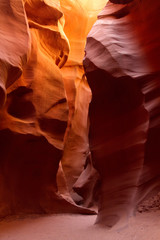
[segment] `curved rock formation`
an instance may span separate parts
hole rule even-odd
[[[61,212],[95,214],[95,212],[87,208],[92,206],[98,201],[99,210],[97,223],[102,223],[110,227],[132,215],[137,204],[145,198],[152,195],[160,188],[159,153],[159,138],[160,134],[159,117],[160,94],[159,79],[159,62],[160,54],[159,41],[160,37],[159,28],[159,4],[157,0],[151,6],[149,0],[111,0],[102,11],[88,36],[84,63],[87,79],[84,74],[82,62],[86,37],[99,12],[105,5],[107,0],[94,1],[90,0],[79,0],[75,1],[67,0],[1,0],[0,5],[0,217],[12,214],[37,213],[57,213]],[[88,118],[88,111],[89,105],[90,122]],[[89,135],[90,147],[88,140]]]
[[[101,223],[111,227],[117,223],[120,219],[125,220],[132,215],[137,203],[160,188],[160,173],[158,165],[159,153],[159,130],[160,126],[159,121],[160,91],[158,79],[160,70],[158,64],[160,56],[159,51],[159,42],[160,38],[158,20],[160,6],[159,1],[155,1],[152,7],[148,1],[120,1],[116,0],[109,2],[99,15],[97,20],[89,34],[87,39],[86,52],[84,63],[87,79],[92,91],[92,100],[89,113],[90,119],[90,144],[94,166],[98,170],[101,180],[98,218],[96,223]]]
[[[6,98],[6,90],[13,82],[19,78],[22,72],[22,68],[27,60],[27,55],[30,45],[29,32],[28,25],[24,8],[22,1],[18,1],[10,0],[2,0],[0,3],[0,60],[0,108],[4,105]]]
[[[0,114],[0,148],[1,152],[0,169],[0,177],[1,181],[0,192],[0,216],[5,216],[9,214],[29,213],[64,212],[70,212],[93,213],[92,211],[76,206],[67,192],[67,188],[60,186],[64,180],[63,173],[59,170],[57,178],[56,177],[62,155],[64,145],[63,141],[68,119],[68,108],[61,70],[60,70],[66,61],[69,53],[69,44],[63,30],[64,24],[64,16],[59,1],[48,1],[26,0],[23,5],[21,0],[15,1],[9,0],[0,2],[0,9],[2,9],[0,27],[0,41],[1,83],[1,107],[3,104]],[[6,94],[6,103],[4,106],[4,94]]]
[[[78,197],[73,190],[73,186],[79,177],[83,170],[85,165],[86,159],[89,153],[88,134],[88,111],[89,105],[91,98],[91,92],[85,77],[82,62],[84,55],[84,49],[87,35],[97,17],[97,13],[104,7],[106,1],[102,0],[97,2],[85,0],[81,1],[61,0],[61,4],[62,8],[65,18],[65,23],[64,30],[69,40],[70,46],[70,51],[68,59],[65,65],[62,69],[63,78],[67,97],[67,101],[69,106],[69,112],[68,125],[67,130],[65,136],[65,145],[63,157],[62,162],[63,169],[66,177],[68,187],[71,194],[75,201],[77,201]],[[83,200],[85,203],[86,200],[83,194]],[[80,177],[81,181],[83,179]],[[84,182],[88,179],[86,178]],[[78,189],[81,187],[79,185]],[[75,190],[75,192],[77,188],[76,186]],[[78,191],[79,193],[83,191]]]

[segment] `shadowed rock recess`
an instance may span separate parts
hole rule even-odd
[[[160,170],[159,166],[160,140],[160,85],[159,81],[160,73],[160,50],[159,46],[160,36],[159,27],[160,2],[156,0],[152,3],[148,0],[101,0],[97,1],[85,0],[0,0],[0,7],[0,217],[17,214],[40,213],[70,213],[97,214],[90,208],[98,206],[98,214],[96,222],[111,227],[119,222],[121,226],[125,225],[129,217],[133,215],[139,203],[155,195],[160,189]]]

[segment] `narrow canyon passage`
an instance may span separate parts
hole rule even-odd
[[[145,228],[156,229],[153,239],[157,240],[158,232],[158,220],[160,205],[160,162],[160,65],[160,26],[159,17],[160,1],[156,0],[152,3],[148,0],[101,0],[97,1],[85,0],[6,0],[1,0],[0,5],[0,214],[2,234],[2,239],[16,239],[16,230],[19,238],[50,239],[60,234],[60,218],[64,227],[61,239],[72,239],[67,236],[71,230],[72,225],[78,230],[73,233],[73,239],[77,238],[78,234],[87,239],[98,239],[98,234],[102,234],[102,240],[107,230],[111,232],[110,239],[134,239],[144,239]],[[37,228],[37,236],[27,234],[29,227]],[[46,233],[40,232],[44,225]],[[23,229],[16,229],[19,224]]]

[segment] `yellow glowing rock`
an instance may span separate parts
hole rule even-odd
[[[96,20],[98,12],[104,7],[107,1],[98,1],[96,4],[95,1],[81,1],[61,0],[61,6],[64,14],[65,20],[64,30],[66,35],[69,40],[70,46],[70,51],[69,55],[68,60],[65,65],[61,70],[62,71],[65,88],[69,107],[69,111],[68,126],[65,137],[65,146],[62,164],[68,183],[69,189],[71,190],[73,185],[78,177],[82,171],[87,157],[89,153],[88,134],[89,123],[88,122],[88,111],[89,105],[91,98],[91,92],[86,80],[84,76],[84,72],[82,62],[84,55],[84,49],[87,35],[91,28],[93,24]]]
[[[86,37],[97,17],[97,15],[100,11],[105,5],[107,1],[105,0],[101,0],[96,3],[94,2],[96,1],[86,0],[80,0],[76,1],[68,0],[60,0],[61,5],[63,12],[65,16],[65,22],[64,31],[68,38],[70,43],[71,49],[69,56],[69,60],[77,63],[81,64],[82,61],[84,56],[84,49],[85,45]]]

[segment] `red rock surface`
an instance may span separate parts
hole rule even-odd
[[[160,102],[159,68],[158,63],[160,59],[159,48],[160,33],[159,32],[159,10],[160,6],[159,1],[155,1],[152,7],[149,1],[132,1],[128,4],[124,1],[110,1],[99,15],[97,20],[89,34],[87,39],[86,52],[84,63],[87,79],[92,91],[92,100],[89,113],[90,119],[90,144],[94,167],[98,170],[101,180],[99,206],[99,211],[97,219],[97,223],[101,223],[110,227],[116,224],[120,219],[123,221],[133,214],[138,202],[156,192],[160,187],[159,155],[160,141],[160,133],[159,135],[160,124],[159,120],[160,114],[159,110]]]
[[[65,65],[61,70],[63,77],[69,109],[68,124],[65,136],[65,144],[63,156],[62,161],[62,165],[65,175],[69,191],[75,201],[82,200],[82,199],[77,196],[73,190],[74,183],[75,184],[77,180],[79,184],[79,176],[82,181],[81,175],[80,177],[86,163],[86,159],[89,155],[88,132],[89,125],[88,116],[88,112],[89,104],[91,100],[91,92],[86,79],[84,75],[84,71],[82,62],[84,55],[84,49],[87,35],[91,27],[95,21],[98,13],[105,5],[106,1],[102,0],[97,2],[88,0],[81,0],[77,1],[63,0],[61,3],[62,8],[65,18],[65,23],[64,30],[69,40],[70,46],[70,52],[67,61]],[[83,185],[79,185],[78,188],[79,190],[81,188],[80,192],[83,192]],[[87,184],[87,177],[84,180],[84,185]],[[83,203],[86,201],[83,194]],[[74,190],[77,192],[77,186]]]
[[[0,128],[0,148],[1,152],[0,169],[0,177],[1,181],[0,192],[0,216],[5,216],[11,214],[37,212],[43,213],[50,212],[82,212],[87,213],[92,211],[78,208],[70,197],[64,199],[58,192],[56,177],[62,155],[63,145],[63,140],[67,125],[68,115],[68,109],[62,75],[60,68],[63,66],[67,59],[69,51],[69,43],[63,31],[64,22],[64,18],[59,2],[27,0],[23,4],[21,0],[16,1],[1,1],[0,6],[1,11],[0,28],[0,35],[1,86],[1,99]],[[6,94],[6,103],[4,104],[5,98]]]
[[[84,74],[82,63],[86,36],[96,18],[97,13],[104,5],[106,1],[102,0],[96,5],[89,1],[81,1],[73,3],[72,1],[36,0],[19,0],[15,1],[11,0],[1,0],[0,5],[0,103],[1,108],[0,113],[0,148],[1,152],[0,165],[0,177],[1,181],[0,190],[0,216],[23,213],[69,212],[94,213],[93,211],[77,206],[72,199],[70,195],[73,185],[82,171],[85,162],[89,147],[88,142],[88,109],[91,96],[91,93],[86,80],[83,76]],[[76,30],[77,25],[80,20],[81,15],[81,26]],[[69,52],[70,54],[66,67],[62,69],[68,58]],[[61,165],[62,155],[63,160]]]
[[[159,44],[160,37],[159,28],[159,4],[158,0],[151,5],[149,0],[142,1],[136,0],[111,0],[101,12],[91,31],[90,30],[99,12],[106,4],[106,0],[97,1],[85,0],[72,1],[68,0],[16,0],[0,0],[0,7],[0,216],[29,213],[74,213],[95,214],[89,208],[98,202],[99,211],[97,221],[111,227],[121,219],[125,219],[132,215],[139,202],[157,192],[160,186],[159,155],[159,107],[160,103],[159,70],[160,51]],[[85,77],[82,63],[87,34],[88,34],[84,64],[86,73]],[[89,115],[90,121],[87,113],[90,104]]]
[[[2,0],[0,4],[0,30],[1,28],[0,35],[0,44],[1,48],[0,55],[0,106],[4,105],[6,98],[6,89],[20,76],[22,72],[22,68],[27,60],[27,54],[30,46],[29,31],[25,13],[22,1],[18,1],[14,4],[14,0],[6,1]]]

